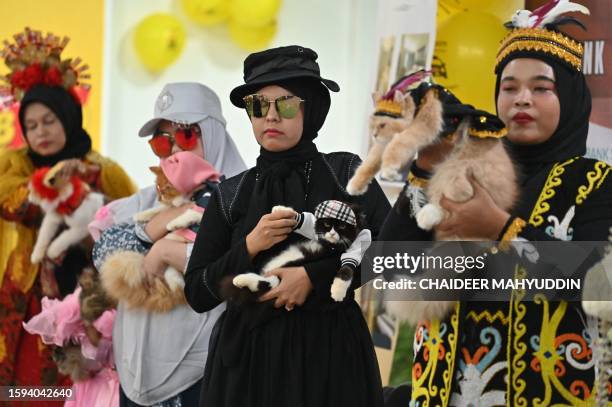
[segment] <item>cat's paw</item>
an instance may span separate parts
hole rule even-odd
[[[176,291],[184,289],[184,280],[182,274],[172,267],[168,267],[164,273],[164,279],[171,291]]]
[[[269,283],[270,287],[270,288],[274,288],[278,286],[280,284],[280,280],[277,276],[273,275],[271,276],[263,278]]]
[[[402,181],[402,176],[398,169],[388,167],[384,167],[381,171],[380,175],[382,179],[390,181]]]
[[[417,213],[416,217],[417,223],[420,228],[424,230],[430,230],[437,225],[443,220],[444,216],[443,210],[439,206],[432,204],[427,204]]]
[[[352,280],[343,280],[339,277],[335,277],[331,289],[331,297],[337,302],[343,301],[346,296],[346,294]]]
[[[148,215],[150,214],[146,212],[141,212],[134,214],[132,217],[133,221],[136,222],[140,223],[141,222],[145,222],[151,219],[152,216]]]
[[[189,226],[191,224],[180,217],[178,217],[170,221],[166,226],[166,230],[170,232],[185,228]]]
[[[240,274],[235,277],[232,281],[234,285],[239,288],[248,288],[252,292],[259,292],[259,282],[263,281],[262,277],[257,274],[253,273],[246,273],[244,274]]]
[[[295,210],[293,208],[281,205],[277,205],[272,208],[271,213],[277,212],[280,211],[286,211],[286,210],[295,212]]]
[[[171,232],[189,227],[189,226],[201,223],[202,213],[198,211],[193,208],[189,208],[182,214],[172,220],[166,225],[166,229]]]
[[[272,208],[271,213],[276,213],[284,211],[285,212],[290,212],[292,217],[295,219],[299,218],[298,217],[298,214],[293,208],[281,205],[277,205]]]
[[[30,259],[31,264],[36,264],[40,263],[43,259],[45,255],[45,249],[40,246],[35,246],[34,249],[31,254]]]
[[[52,243],[49,246],[46,252],[48,258],[50,259],[54,259],[60,256],[67,248],[62,244],[56,240]]]
[[[584,309],[586,313],[590,315],[595,316],[601,319],[608,320],[612,317],[612,301],[604,301],[600,300],[594,301],[589,301],[583,300],[582,304]]]
[[[364,194],[367,191],[369,183],[362,184],[358,182],[353,178],[349,181],[349,182],[346,188],[348,194],[353,195],[351,196],[356,196]]]

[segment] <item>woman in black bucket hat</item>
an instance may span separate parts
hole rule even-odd
[[[348,153],[319,153],[313,141],[323,124],[330,106],[329,90],[338,91],[339,87],[335,82],[321,77],[314,50],[297,46],[287,46],[252,54],[244,62],[245,84],[234,89],[230,96],[232,103],[247,110],[260,151],[256,166],[220,184],[219,191],[213,197],[202,220],[202,229],[217,232],[198,235],[185,278],[188,303],[198,312],[208,311],[223,301],[219,283],[224,279],[256,268],[299,238],[292,232],[295,222],[292,211],[270,213],[273,206],[284,205],[296,210],[313,212],[316,205],[330,199],[359,204],[375,237],[389,209],[389,203],[375,180],[365,195],[355,198],[346,193],[345,186],[360,162],[356,155]],[[205,373],[201,405],[218,407],[281,406],[383,406],[382,389],[375,353],[366,324],[351,289],[343,302],[335,302],[330,295],[331,283],[340,265],[339,255],[295,267],[281,268],[273,271],[281,280],[280,285],[266,294],[260,302],[237,306],[231,302],[215,328]]]

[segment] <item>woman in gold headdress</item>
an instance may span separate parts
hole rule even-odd
[[[54,385],[66,379],[59,377],[49,349],[41,343],[39,338],[25,332],[21,324],[41,311],[41,297],[59,298],[74,290],[78,273],[89,264],[90,245],[84,242],[53,259],[46,258],[39,264],[32,264],[29,260],[43,213],[40,208],[28,201],[28,183],[35,170],[42,167],[51,167],[61,161],[65,163],[59,177],[77,175],[89,184],[92,190],[101,192],[110,200],[127,196],[134,192],[134,185],[120,166],[91,150],[91,139],[82,126],[82,108],[75,91],[84,75],[83,70],[71,65],[71,61],[62,61],[60,55],[68,40],[49,35],[43,39],[41,33],[25,29],[26,33],[17,35],[15,44],[8,44],[2,54],[11,72],[7,78],[10,87],[9,91],[20,104],[19,120],[27,147],[5,151],[0,157],[0,280],[0,385]]]
[[[533,250],[530,254],[539,256],[542,247],[528,242],[554,242],[557,257],[572,246],[566,241],[607,241],[612,223],[612,186],[609,175],[611,167],[607,163],[584,158],[592,99],[581,69],[583,46],[557,29],[561,23],[572,21],[560,13],[571,7],[584,11],[582,6],[567,2],[554,1],[533,12],[522,10],[516,13],[509,33],[501,44],[495,69],[497,75],[496,96],[498,114],[508,128],[507,145],[520,171],[520,200],[510,214],[496,206],[486,191],[475,184],[475,197],[463,203],[442,201],[450,215],[438,228],[457,236],[482,236],[501,241],[502,248],[517,240]],[[412,401],[417,405],[466,406],[550,406],[554,405],[591,406],[596,400],[594,340],[597,333],[578,302],[549,291],[528,299],[524,290],[513,290],[497,302],[460,301],[450,314],[420,322],[417,327],[412,384]],[[414,219],[402,210],[406,199],[404,194],[387,219],[380,240],[430,240],[432,234],[419,230]],[[500,264],[513,278],[537,277],[529,267],[515,262],[516,258],[501,252],[492,257],[501,258]],[[419,156],[416,165],[423,179],[444,154],[437,147]],[[571,277],[579,278],[582,270],[572,270]],[[538,262],[535,256],[529,262]]]

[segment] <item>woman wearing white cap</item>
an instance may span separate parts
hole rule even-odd
[[[204,314],[197,314],[186,306],[178,306],[166,313],[155,313],[125,307],[120,301],[113,331],[113,345],[121,386],[121,405],[185,406],[198,404],[201,379],[208,350],[208,344],[211,331],[224,306],[220,306]],[[149,143],[155,153],[162,159],[179,152],[187,151],[204,157],[220,174],[232,176],[244,170],[245,165],[226,129],[218,97],[212,90],[198,83],[173,83],[165,86],[155,104],[155,117],[147,122],[139,132],[140,137],[153,136]],[[93,255],[97,268],[101,269],[107,255],[119,249],[147,252],[143,265],[146,272],[153,274],[160,273],[168,264],[179,270],[184,270],[191,251],[191,244],[162,239],[167,232],[165,228],[167,222],[185,210],[185,207],[168,209],[159,214],[146,224],[133,224],[132,215],[157,205],[156,187],[152,186],[110,206],[110,220],[100,222],[109,227],[91,225],[102,233],[95,246]],[[195,142],[188,138],[199,135]]]

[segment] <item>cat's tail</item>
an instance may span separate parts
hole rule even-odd
[[[110,255],[105,261],[101,268],[101,278],[103,286],[110,297],[123,302],[131,308],[140,308],[150,312],[166,313],[176,306],[186,304],[184,293],[184,281],[181,273],[169,266],[162,278],[156,277],[147,285],[147,277],[141,266],[145,255],[129,251],[121,251]]]
[[[167,312],[180,305],[186,304],[186,299],[184,295],[184,281],[181,273],[169,266],[165,271],[163,280],[156,277],[150,290],[150,294],[143,306],[143,308],[151,312],[162,313]]]
[[[102,284],[107,294],[112,298],[116,300],[125,302],[131,307],[139,307],[146,303],[149,293],[145,286],[145,274],[141,267],[144,259],[144,255],[133,251],[118,251],[107,257],[100,270]]]
[[[423,101],[412,123],[402,132],[395,135],[384,151],[382,157],[382,169],[381,176],[386,179],[399,180],[401,176],[398,171],[411,160],[419,150],[435,142],[437,137],[443,131],[443,109],[441,101],[438,98],[436,89],[429,89],[423,98]]]
[[[80,309],[81,319],[85,322],[92,324],[107,310],[116,307],[116,301],[109,296],[103,287],[98,272],[93,269],[88,267],[83,272],[79,278],[79,284],[82,289],[79,296]]]

